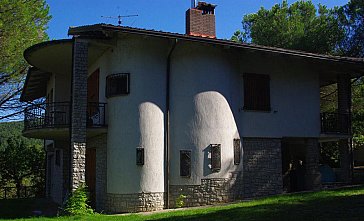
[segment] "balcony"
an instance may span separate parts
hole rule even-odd
[[[321,134],[326,136],[337,137],[341,137],[343,138],[350,137],[351,133],[351,116],[349,113],[345,114],[338,113],[332,112],[324,112],[326,113],[321,113],[320,117],[321,119]]]
[[[28,137],[44,139],[64,139],[69,137],[70,119],[70,102],[56,102],[50,103],[34,104],[26,108],[24,112],[24,126],[23,135]],[[106,113],[106,103],[101,103],[89,102],[87,108],[86,114],[87,122],[87,136],[94,136],[100,133],[106,133],[106,129],[107,127],[105,115]]]

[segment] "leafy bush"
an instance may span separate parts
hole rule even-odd
[[[182,194],[180,195],[179,196],[176,200],[176,206],[177,208],[181,208],[185,206],[184,200],[186,197],[186,196]]]
[[[94,212],[92,208],[88,205],[88,198],[87,187],[84,185],[82,185],[76,189],[71,195],[66,202],[63,210],[65,214],[65,215],[69,215],[73,216],[78,215],[89,215],[94,214]]]

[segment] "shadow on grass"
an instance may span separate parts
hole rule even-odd
[[[41,217],[52,217],[56,216],[58,207],[57,205],[49,200],[45,199],[33,198],[27,199],[4,199],[0,200],[0,219],[14,219],[34,217],[35,216],[34,211],[41,211]]]
[[[190,214],[187,210],[185,214],[176,216],[154,219],[152,220],[165,221],[169,220],[178,221],[187,221],[194,220],[198,221],[211,220],[227,221],[240,220],[252,220],[256,221],[261,220],[279,220],[306,221],[315,220],[319,221],[324,220],[364,220],[364,195],[355,195],[353,196],[337,196],[329,197],[319,200],[313,200],[291,201],[286,201],[282,203],[274,203],[252,206],[239,206],[222,210],[209,212],[204,214]]]

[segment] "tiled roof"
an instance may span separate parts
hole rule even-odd
[[[235,42],[230,40],[213,38],[202,37],[176,33],[168,32],[137,28],[122,26],[113,26],[115,25],[101,23],[101,24],[88,25],[75,27],[70,27],[68,33],[69,35],[89,37],[112,37],[107,35],[110,32],[117,32],[128,33],[151,36],[166,38],[179,39],[188,41],[201,42],[211,44],[227,46],[257,51],[261,51],[295,56],[302,57],[324,60],[343,62],[364,64],[364,59],[362,58],[343,57],[320,54],[311,53],[295,50],[286,49],[259,45],[247,43]]]

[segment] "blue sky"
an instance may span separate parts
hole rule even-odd
[[[100,23],[107,23],[117,25],[117,19],[109,19],[103,18],[100,16],[113,16],[134,14],[138,14],[138,17],[127,18],[123,20],[123,25],[135,27],[180,33],[185,33],[185,11],[192,5],[190,0],[89,0],[46,0],[50,7],[50,12],[53,17],[49,25],[48,33],[51,39],[55,39],[68,38],[67,33],[68,27]],[[218,38],[230,38],[235,31],[241,28],[241,22],[243,15],[253,13],[258,11],[260,7],[271,8],[274,4],[283,2],[280,0],[208,0],[209,3],[217,4],[216,13],[216,30]],[[330,8],[346,4],[349,0],[312,0],[316,6],[319,3],[326,5]],[[295,0],[288,0],[289,4],[295,2]]]

